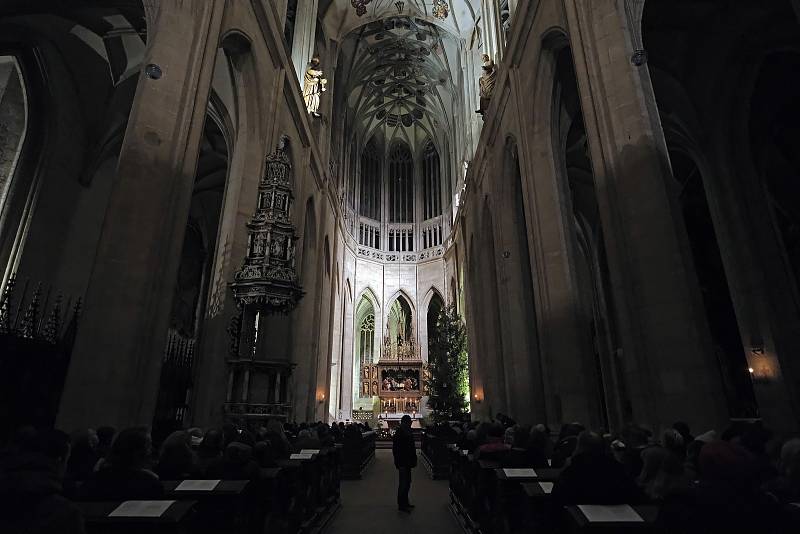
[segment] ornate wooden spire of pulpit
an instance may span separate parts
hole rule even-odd
[[[264,173],[259,183],[257,206],[251,220],[247,223],[248,246],[242,267],[236,272],[231,288],[240,313],[233,320],[228,331],[232,338],[228,360],[228,389],[225,407],[226,417],[244,423],[275,417],[285,419],[290,415],[292,406],[287,385],[293,363],[269,353],[265,339],[259,337],[259,329],[266,316],[274,314],[287,314],[296,306],[304,294],[299,283],[295,267],[295,243],[297,239],[292,219],[293,190],[292,169],[288,152],[288,139],[283,135],[275,151],[267,156]],[[261,384],[262,391],[252,391],[251,384]]]
[[[298,282],[295,266],[295,229],[290,217],[293,201],[291,165],[287,153],[288,138],[282,136],[276,150],[267,156],[264,174],[259,184],[258,203],[255,213],[247,225],[249,236],[247,253],[242,268],[237,272],[231,285],[237,304],[241,307],[254,306],[267,313],[289,313],[304,294]]]

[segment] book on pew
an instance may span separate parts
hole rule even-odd
[[[536,478],[537,475],[534,469],[530,468],[504,468],[503,471],[507,478]]]
[[[624,504],[622,505],[579,505],[577,506],[589,522],[643,522],[644,520],[630,505]]]
[[[554,486],[554,482],[538,482],[538,484],[541,489],[545,494],[548,494],[552,493],[552,490]]]
[[[148,501],[142,500],[131,500],[123,502],[108,514],[108,517],[127,517],[131,518],[140,517],[147,517],[152,518],[157,517],[161,517],[171,505],[177,501],[171,500]]]
[[[313,455],[314,454],[306,453],[295,453],[290,455],[290,460],[307,460],[312,459]]]
[[[320,453],[320,449],[302,449],[300,452],[300,454],[318,454]]]
[[[175,489],[175,491],[213,491],[219,484],[221,480],[183,480]]]

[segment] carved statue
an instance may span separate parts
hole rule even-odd
[[[304,80],[303,95],[308,113],[316,117],[322,116],[318,113],[320,102],[320,96],[322,92],[326,91],[327,80],[323,76],[323,71],[319,68],[320,62],[319,57],[314,57],[309,64],[305,74]]]
[[[476,112],[482,115],[488,108],[489,102],[493,94],[496,83],[497,73],[497,69],[495,64],[487,54],[482,54],[483,66],[483,74],[479,79],[479,86],[480,106],[478,111]]]

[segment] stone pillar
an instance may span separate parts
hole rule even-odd
[[[311,59],[314,53],[318,5],[318,0],[299,0],[297,3],[297,13],[295,19],[295,27],[291,55],[292,59],[301,87],[307,66]]]
[[[354,347],[353,343],[354,337],[353,296],[348,294],[346,286],[343,291],[345,293],[344,298],[344,307],[342,331],[342,368],[341,407],[343,414],[346,419],[351,419],[352,415],[354,391],[353,392],[354,380]],[[360,382],[356,383],[357,391],[360,386]],[[348,261],[346,257],[345,262]]]
[[[148,425],[152,422],[174,288],[193,188],[199,146],[204,124],[225,2],[218,0],[210,2],[169,2],[161,3],[143,64],[158,65],[141,74],[132,108],[86,296],[86,304],[65,385],[57,422],[59,428],[72,429],[98,425],[112,425],[119,429],[135,424]]]
[[[631,30],[622,4],[614,0],[564,0],[565,8],[595,178],[596,190],[623,350],[627,384],[630,389],[634,420],[666,425],[683,418],[696,428],[719,427],[727,418],[718,369],[710,348],[705,346],[695,315],[687,265],[684,261],[667,189],[671,171],[654,96],[646,69],[633,66],[630,60],[633,51]]]

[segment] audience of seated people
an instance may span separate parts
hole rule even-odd
[[[800,504],[793,507],[787,505],[800,502],[800,439],[796,438],[781,443],[759,422],[736,422],[719,436],[714,430],[694,436],[685,422],[679,422],[656,438],[648,429],[630,424],[617,433],[593,433],[577,422],[564,424],[555,440],[541,424],[532,428],[515,424],[508,417],[499,417],[493,422],[453,423],[454,432],[435,431],[439,436],[447,435],[460,450],[468,450],[474,460],[492,459],[504,467],[562,468],[552,490],[551,499],[557,506],[576,504],[656,504],[659,508],[657,523],[664,532],[696,533],[705,532],[783,532],[791,514],[800,515]]]
[[[110,427],[81,430],[69,436],[57,430],[25,428],[19,430],[11,441],[0,445],[0,533],[84,533],[83,517],[72,501],[115,501],[164,498],[162,481],[192,479],[255,480],[261,476],[261,470],[274,468],[294,451],[331,447],[342,442],[348,433],[355,432],[360,436],[370,428],[362,424],[283,424],[277,420],[270,420],[266,425],[251,431],[231,425],[203,432],[197,428],[172,432],[154,452],[150,431],[145,427],[128,428],[117,433]]]
[[[505,416],[492,422],[439,425],[434,431],[478,459],[495,461],[504,467],[563,468],[552,490],[552,501],[560,505],[577,504],[653,503],[659,505],[658,524],[667,532],[780,532],[790,504],[800,502],[800,438],[781,443],[759,423],[737,423],[720,435],[711,431],[694,436],[686,424],[679,422],[656,438],[646,430],[631,424],[618,433],[593,433],[578,423],[565,424],[555,439],[544,425],[526,427]],[[0,532],[83,532],[82,518],[69,499],[92,500],[154,499],[164,496],[161,481],[197,478],[257,480],[262,470],[273,468],[296,451],[329,447],[370,430],[363,424],[284,424],[272,419],[267,424],[252,431],[231,425],[203,432],[199,429],[172,432],[154,452],[148,428],[129,428],[115,434],[110,427],[82,430],[69,436],[56,430],[21,429],[0,451]]]

